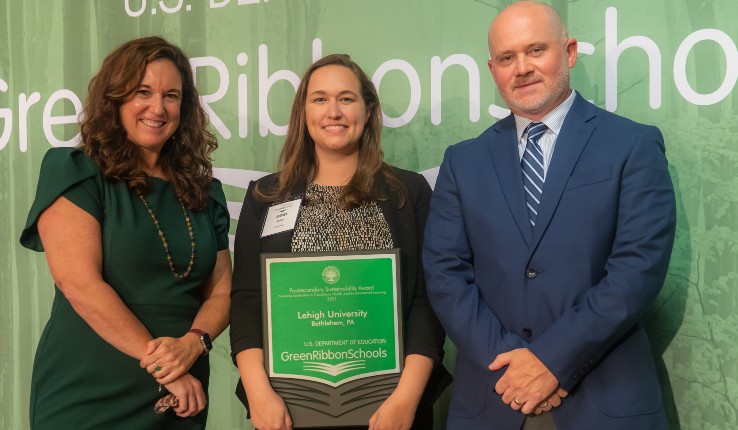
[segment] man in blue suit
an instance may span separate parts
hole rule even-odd
[[[549,5],[529,1],[513,3],[497,16],[489,29],[490,71],[512,114],[489,128],[477,138],[454,145],[446,150],[434,191],[425,236],[424,259],[428,296],[457,351],[455,383],[448,419],[448,430],[493,429],[667,429],[656,372],[647,337],[639,321],[661,288],[668,268],[675,230],[675,204],[662,135],[656,127],[639,124],[595,107],[569,88],[569,70],[577,61],[577,41],[569,37],[560,16]]]

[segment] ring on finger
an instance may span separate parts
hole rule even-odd
[[[521,404],[516,398],[513,398],[513,401],[516,405],[521,406],[522,406],[522,402]]]
[[[549,403],[548,401],[543,401],[545,402],[541,403],[540,407],[543,408],[547,407]]]
[[[162,370],[162,367],[157,364],[154,364],[154,372],[157,372]]]

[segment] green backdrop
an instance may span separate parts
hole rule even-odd
[[[384,146],[388,161],[404,168],[424,172],[432,182],[446,146],[476,135],[507,112],[487,70],[486,31],[491,20],[509,1],[487,0],[117,0],[0,0],[0,281],[0,326],[5,339],[0,350],[0,429],[27,429],[29,383],[35,346],[49,314],[53,287],[43,256],[19,247],[18,237],[34,194],[40,161],[48,147],[74,144],[78,131],[75,124],[89,80],[107,53],[127,39],[156,33],[183,47],[195,64],[198,83],[221,146],[215,154],[216,175],[224,181],[232,217],[236,218],[249,179],[274,170],[298,77],[315,57],[336,52],[351,53],[378,85],[385,115]],[[665,135],[670,168],[677,192],[678,226],[673,259],[665,287],[646,319],[673,429],[735,429],[738,425],[738,291],[737,229],[738,185],[734,171],[738,155],[738,48],[738,3],[734,0],[552,0],[580,44],[580,59],[573,73],[573,86],[596,104],[642,122],[659,125]],[[237,374],[230,361],[227,335],[215,343],[212,364],[210,429],[251,428],[232,393]],[[453,361],[454,347],[448,343],[449,361]]]

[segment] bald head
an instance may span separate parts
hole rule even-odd
[[[575,65],[577,54],[577,41],[568,37],[565,26],[559,14],[547,4],[533,1],[521,1],[512,4],[506,8],[495,18],[490,27],[488,37],[490,52],[489,68],[502,96],[513,113],[537,121],[565,100],[570,93],[569,82],[569,69]]]
[[[568,34],[564,23],[561,17],[556,10],[547,4],[536,1],[518,1],[510,5],[501,11],[491,23],[488,33],[488,41],[490,53],[494,52],[495,34],[499,35],[500,31],[511,27],[517,27],[519,23],[533,19],[545,26],[546,31],[557,37],[563,42],[568,39]]]

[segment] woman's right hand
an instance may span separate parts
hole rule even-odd
[[[236,353],[236,360],[241,378],[248,400],[252,423],[256,430],[292,430],[292,421],[284,401],[273,389],[266,374],[264,363],[264,350],[260,348],[250,348]]]
[[[206,397],[199,380],[188,373],[187,373],[171,383],[165,385],[166,389],[177,398],[178,406],[173,408],[174,412],[181,417],[190,417],[195,415],[202,411],[205,407],[207,402]]]
[[[249,406],[252,423],[255,429],[260,430],[292,430],[292,421],[288,410],[283,400],[270,386],[269,389],[264,389],[259,396],[249,396]]]

